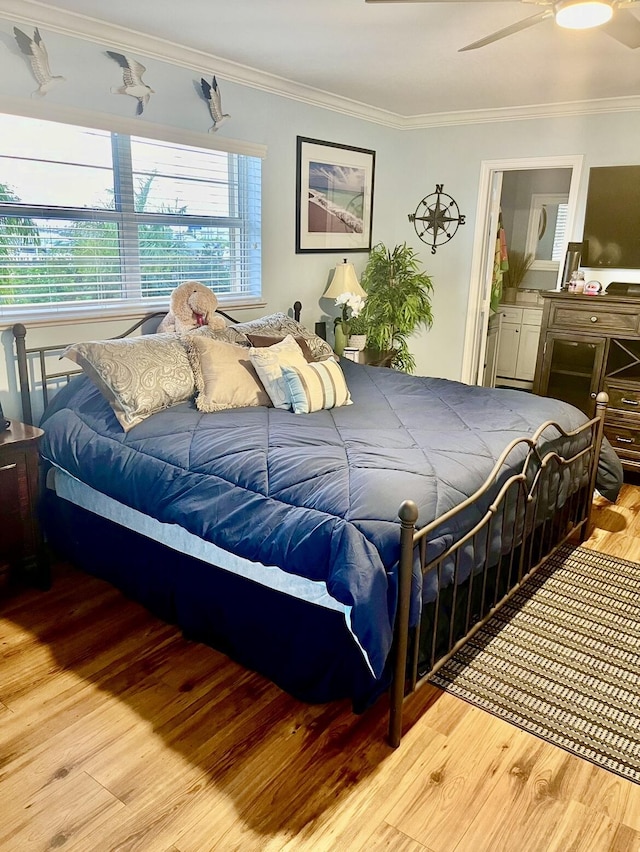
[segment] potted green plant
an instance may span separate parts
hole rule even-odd
[[[351,318],[349,322],[349,337],[348,346],[362,350],[366,347],[368,326],[367,321],[363,313]]]
[[[368,295],[361,315],[367,327],[367,347],[380,352],[380,362],[385,362],[397,369],[412,373],[415,369],[415,360],[408,347],[408,337],[421,326],[428,328],[432,326],[431,295],[433,287],[430,277],[420,269],[420,263],[414,250],[405,243],[388,250],[381,242],[372,249],[367,265],[361,277],[361,283]]]
[[[363,296],[350,292],[346,292],[339,295],[335,300],[335,304],[341,308],[341,316],[335,318],[334,323],[334,327],[335,341],[334,350],[338,355],[342,355],[345,346],[348,342],[353,324],[361,314],[364,304],[364,300]]]
[[[515,303],[517,299],[517,291],[524,279],[534,260],[534,254],[511,249],[508,253],[508,266],[503,273],[503,296],[502,301],[508,303]]]

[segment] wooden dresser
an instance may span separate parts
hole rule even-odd
[[[556,292],[543,293],[545,302],[533,391],[541,395],[562,399],[576,406],[590,416],[594,415],[596,394],[603,389],[609,394],[610,400],[605,422],[605,434],[615,449],[626,469],[640,471],[640,298],[620,296],[588,296]]]

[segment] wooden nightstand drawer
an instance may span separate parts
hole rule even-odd
[[[606,305],[601,302],[597,302],[598,297],[592,297],[593,303],[578,302],[571,304],[569,296],[568,301],[551,304],[549,327],[582,331],[590,330],[594,333],[611,332],[619,334],[628,334],[635,335],[640,333],[640,314],[635,306],[630,305],[608,309]]]
[[[0,515],[2,519],[0,526],[0,565],[29,572],[40,585],[48,585],[48,570],[37,515],[39,495],[39,465],[38,442],[43,433],[41,429],[12,421],[10,430],[0,432]]]
[[[0,553],[10,560],[15,560],[21,551],[23,538],[20,501],[21,479],[24,484],[24,465],[17,461],[0,465],[0,516],[2,520],[0,527]]]

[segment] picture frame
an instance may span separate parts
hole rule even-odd
[[[375,167],[375,151],[346,145],[298,136],[296,163],[296,253],[343,252],[365,252],[371,250]]]

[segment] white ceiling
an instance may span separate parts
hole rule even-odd
[[[539,11],[539,7],[517,1],[469,0],[465,2],[368,4],[360,0],[141,0],[56,0],[55,4],[42,3],[51,15],[51,6],[160,38],[210,55],[212,73],[224,74],[216,69],[216,57],[407,118],[459,111],[487,110],[640,96],[640,48],[634,51],[597,30],[564,31],[551,20],[477,50],[461,53],[457,49]],[[633,14],[640,18],[640,4]]]

